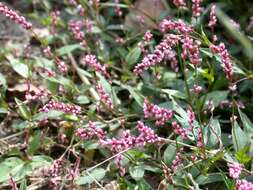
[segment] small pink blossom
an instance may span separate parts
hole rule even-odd
[[[178,7],[182,7],[186,6],[186,4],[185,0],[173,0],[173,4],[177,7],[180,8]]]
[[[60,72],[60,73],[65,74],[68,72],[68,68],[63,60],[61,60],[57,58],[56,60],[55,58],[55,64],[57,68]]]
[[[228,164],[229,168],[229,176],[234,179],[238,179],[240,175],[242,170],[243,170],[243,165],[238,163],[234,163],[232,164]]]
[[[204,146],[203,139],[203,135],[202,130],[203,129],[199,128],[197,130],[197,147],[201,147],[200,148]]]
[[[194,126],[193,124],[195,120],[195,114],[192,109],[191,107],[188,107],[187,111],[188,121],[190,128],[189,126],[189,131],[193,131],[192,130]]]
[[[216,12],[215,14],[216,5],[214,3],[211,7],[209,18],[209,21],[208,26],[212,29],[216,26],[217,22]]]
[[[174,113],[170,110],[163,108],[158,107],[158,106],[151,103],[150,104],[146,98],[144,101],[143,110],[145,119],[146,118],[155,118],[156,120],[156,124],[157,126],[164,125],[166,121],[170,120],[172,118],[173,114]]]
[[[236,190],[253,190],[253,183],[249,182],[248,181],[244,179],[240,180],[238,180],[240,179],[236,180]]]
[[[197,94],[199,94],[203,91],[203,87],[201,86],[199,86],[195,84],[194,85],[192,89],[193,92]]]
[[[143,37],[143,40],[146,42],[148,42],[152,40],[153,36],[153,35],[149,30],[147,31],[146,31]]]

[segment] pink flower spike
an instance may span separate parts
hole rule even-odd
[[[173,112],[170,110],[163,108],[158,107],[158,106],[151,103],[150,104],[146,98],[144,101],[143,110],[145,119],[146,118],[152,118],[152,117],[156,119],[156,126],[165,125],[165,122],[171,119],[173,115]]]
[[[240,179],[236,180],[236,190],[253,190],[253,183],[249,182],[248,181],[244,179],[240,180],[238,180]]]
[[[228,164],[229,168],[229,176],[234,179],[238,179],[240,175],[243,168],[243,165],[238,163],[234,163],[232,164]]]
[[[21,16],[15,11],[11,9],[8,6],[4,5],[1,1],[0,4],[0,13],[1,13],[10,19],[19,24],[24,28],[28,30],[32,28],[32,24],[26,20],[23,16]]]
[[[96,84],[96,89],[100,97],[100,99],[98,103],[97,102],[97,106],[98,110],[100,110],[102,105],[101,105],[102,103],[106,105],[109,109],[113,109],[114,107],[111,99],[109,95],[102,86],[103,85],[99,84],[97,86]]]
[[[82,59],[83,64],[85,64],[89,67],[100,73],[106,77],[109,78],[111,78],[108,72],[107,73],[107,69],[105,65],[103,65],[97,61],[96,56],[91,54],[87,54],[89,55],[85,55]]]

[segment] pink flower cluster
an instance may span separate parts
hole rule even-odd
[[[83,140],[89,140],[96,137],[101,140],[106,138],[106,132],[104,131],[100,128],[96,127],[94,123],[90,121],[89,120],[88,127],[86,128],[78,128],[75,133],[76,136]]]
[[[103,140],[100,141],[103,146],[109,146],[112,151],[115,152],[119,152],[129,148],[139,147],[143,147],[144,146],[148,143],[155,143],[160,141],[160,139],[155,133],[152,129],[147,126],[145,126],[143,122],[139,121],[138,120],[137,126],[136,126],[140,134],[136,137],[131,135],[129,130],[124,131],[122,137],[119,139],[115,139],[115,138]]]
[[[81,107],[76,105],[71,104],[67,104],[53,100],[50,101],[50,102],[46,104],[41,108],[40,107],[39,111],[44,112],[49,112],[51,110],[56,110],[61,111],[65,113],[72,114],[76,115],[81,113]]]
[[[202,130],[203,129],[199,128],[197,130],[197,147],[201,147],[200,148],[204,146],[204,143]]]
[[[203,91],[203,87],[195,84],[194,85],[192,89],[193,92],[197,94],[201,93]]]
[[[117,5],[119,2],[119,0],[114,0],[115,5],[116,4],[115,8],[114,9],[115,13],[120,17],[121,17],[123,13],[120,7],[120,6]]]
[[[146,31],[143,37],[143,40],[146,42],[150,42],[152,40],[153,36],[153,35],[150,31],[149,29],[148,31]]]
[[[160,107],[151,103],[150,104],[147,98],[146,100],[145,98],[143,107],[144,117],[147,118],[155,118],[156,120],[155,124],[158,126],[165,125],[165,122],[171,119],[173,115],[173,112],[170,110],[163,108]]]
[[[185,0],[173,0],[173,4],[177,7],[182,7],[186,6],[186,4]]]
[[[51,92],[45,89],[39,88],[35,90],[30,90],[26,92],[25,96],[26,100],[30,101],[33,100],[38,100],[49,97],[51,96]]]
[[[241,180],[237,180],[236,183],[236,190],[253,190],[253,183],[246,181],[248,180],[243,179]]]
[[[189,126],[189,131],[192,131],[194,126],[193,124],[195,120],[195,114],[192,109],[191,107],[188,107],[187,111],[188,121],[190,128]]]
[[[53,56],[53,52],[52,54],[51,48],[52,47],[48,46],[47,47],[43,49],[43,51],[44,55],[48,58],[52,58]]]
[[[7,17],[15,22],[19,24],[24,28],[27,29],[27,30],[32,28],[32,24],[26,20],[23,16],[21,16],[15,11],[11,9],[7,6],[0,2],[0,13],[4,14]]]
[[[79,41],[80,41],[81,45],[85,46],[86,45],[85,36],[84,32],[82,31],[83,23],[82,21],[76,20],[71,20],[71,22],[70,20],[68,24],[69,26],[69,27],[73,34],[75,39]]]
[[[243,165],[242,165],[238,163],[234,163],[232,164],[228,164],[229,168],[229,176],[234,179],[238,179],[240,175],[242,170],[243,170]]]
[[[182,128],[175,120],[173,123],[172,121],[172,127],[174,130],[174,132],[180,136],[181,136],[182,139],[188,139],[187,133],[186,129]]]
[[[192,26],[191,26],[187,24],[182,20],[173,21],[168,19],[164,19],[160,24],[160,28],[161,32],[165,33],[166,32],[170,30],[174,30],[180,33],[181,34],[186,35],[193,31],[193,30]]]
[[[57,58],[56,58],[54,63],[55,63],[56,66],[60,73],[65,74],[68,72],[68,68],[65,63],[65,62]]]
[[[100,99],[97,103],[97,109],[100,110],[101,110],[102,104],[106,105],[109,109],[113,109],[114,108],[113,105],[112,101],[109,95],[102,86],[103,85],[99,84],[97,86],[96,84],[96,89],[100,97]]]
[[[183,149],[179,149],[181,150],[177,151],[175,159],[172,161],[172,166],[171,167],[174,172],[179,169],[182,165],[183,164],[182,161],[183,161],[182,158],[182,153]]]
[[[183,50],[181,55],[184,60],[188,57],[190,61],[193,65],[197,65],[200,64],[201,60],[200,56],[199,55],[199,49],[200,43],[199,41],[195,41],[191,38],[188,36],[187,36],[181,40],[182,44],[182,48]]]
[[[213,53],[217,53],[221,58],[222,64],[223,64],[222,66],[224,71],[226,75],[226,78],[231,81],[232,81],[233,73],[232,64],[230,58],[230,56],[227,49],[226,48],[224,43],[220,43],[219,45],[211,45],[210,48]]]
[[[58,23],[60,20],[60,11],[59,10],[55,10],[51,12],[50,15],[52,19],[52,33],[53,33],[57,32],[55,31]]]
[[[86,55],[82,58],[83,64],[85,64],[91,68],[105,76],[105,77],[110,78],[110,76],[105,65],[100,65],[102,64],[98,62],[95,55],[89,54],[87,55]]]
[[[201,14],[203,10],[203,7],[202,9],[201,4],[202,0],[192,0],[192,12],[194,17],[199,17]]]
[[[216,13],[215,12],[216,6],[214,3],[211,7],[209,18],[209,22],[208,25],[213,31],[214,26],[216,26],[217,20]]]
[[[134,71],[134,72],[136,75],[140,75],[144,70],[146,70],[152,66],[154,66],[157,64],[161,63],[164,58],[170,58],[171,55],[175,55],[173,52],[172,47],[176,45],[180,39],[179,35],[169,34],[162,40],[162,42],[155,47],[154,53],[151,53],[147,55],[143,58],[142,62],[135,66]]]

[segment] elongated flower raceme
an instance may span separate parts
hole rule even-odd
[[[147,118],[155,118],[156,120],[156,124],[157,126],[164,125],[166,121],[170,120],[172,118],[173,114],[172,110],[164,109],[166,108],[161,108],[158,106],[151,103],[149,103],[147,99],[145,99],[143,107],[144,117]]]
[[[201,61],[199,50],[200,46],[201,43],[198,41],[192,39],[191,37],[187,36],[183,38],[182,37],[181,43],[182,41],[182,51],[181,55],[184,60],[187,58],[189,58],[190,62],[194,65],[198,65],[202,62]]]
[[[86,65],[91,68],[108,78],[110,78],[110,76],[105,65],[103,65],[97,61],[96,56],[91,54],[87,54],[89,55],[85,55],[82,59],[83,64]]]
[[[76,115],[81,113],[81,107],[73,104],[67,104],[62,102],[54,101],[56,100],[51,100],[50,102],[46,104],[41,108],[40,107],[39,111],[44,112],[49,112],[51,110],[56,110],[61,111],[65,113],[72,114]]]
[[[214,3],[211,7],[209,18],[209,21],[208,26],[212,29],[216,26],[217,22],[216,12],[215,14],[216,5]]]
[[[15,11],[11,9],[7,6],[0,2],[0,13],[1,13],[10,19],[19,24],[24,28],[28,30],[32,28],[32,24],[25,19],[25,17],[21,16]]]
[[[101,110],[102,104],[106,105],[109,109],[113,109],[114,108],[113,105],[112,101],[109,94],[108,94],[102,86],[103,85],[99,84],[97,86],[96,84],[96,89],[98,93],[100,98],[99,102],[97,102],[97,109],[100,110]]]
[[[182,20],[180,19],[175,21],[168,19],[164,19],[160,24],[160,31],[164,33],[169,31],[173,30],[179,33],[179,34],[186,35],[193,31],[193,27],[187,24]]]
[[[79,41],[81,45],[86,46],[85,35],[83,31],[82,32],[82,27],[84,26],[83,22],[79,20],[72,20],[70,21],[69,21],[68,25],[70,30],[71,30],[73,34],[75,39]]]
[[[176,45],[179,41],[180,40],[180,36],[172,34],[168,34],[170,35],[165,36],[161,43],[156,46],[154,52],[147,55],[143,58],[142,62],[135,66],[134,71],[134,72],[136,75],[140,75],[144,70],[146,70],[151,67],[161,63],[164,58],[168,58],[173,59],[171,56],[171,55],[175,55],[173,49],[172,51],[172,47]]]
[[[232,164],[228,164],[229,168],[229,176],[234,179],[238,179],[240,175],[242,170],[243,170],[243,165],[238,163],[234,163]]]
[[[160,139],[156,133],[149,127],[145,125],[144,124],[143,122],[139,121],[138,120],[136,128],[138,129],[140,135],[136,136],[131,135],[129,130],[124,131],[122,137],[119,139],[114,138],[110,139],[100,140],[100,143],[104,146],[109,147],[112,151],[116,153],[124,150],[130,148],[138,147],[142,147],[146,145],[146,144],[159,142],[161,140]]]
[[[88,127],[86,128],[78,128],[75,133],[76,136],[83,140],[89,140],[93,138],[104,139],[106,138],[106,132],[102,129],[98,127],[96,127],[94,123],[90,121],[89,120]]]
[[[203,10],[203,7],[202,9],[201,4],[202,0],[192,0],[192,13],[194,17],[199,17],[201,14]]]
[[[236,190],[253,190],[253,183],[246,181],[248,180],[243,179],[241,180],[237,180],[236,183]]]
[[[222,65],[224,71],[226,75],[226,78],[231,81],[232,81],[233,75],[232,62],[231,64],[230,56],[227,49],[226,48],[224,43],[220,43],[219,45],[211,45],[210,48],[212,52],[217,54],[221,57]]]

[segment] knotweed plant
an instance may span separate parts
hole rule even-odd
[[[0,189],[113,189],[140,189],[144,190],[163,189],[203,189],[253,190],[253,139],[252,97],[253,89],[253,43],[253,30],[252,1],[234,1],[171,0],[137,1],[103,0],[29,1],[23,0],[10,3],[0,2],[0,13],[5,23],[16,28],[23,36],[18,38],[6,26],[0,36],[3,46],[0,51],[0,115],[1,119],[0,140]]]

